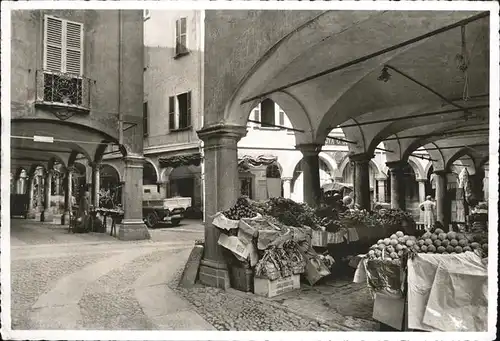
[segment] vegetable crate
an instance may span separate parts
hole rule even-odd
[[[271,298],[287,292],[289,292],[300,288],[300,275],[293,275],[288,277],[282,278],[272,281],[266,278],[262,278],[254,277],[254,292],[255,294]]]
[[[253,292],[253,270],[249,268],[244,268],[244,267],[232,265],[229,269],[231,287],[237,290],[245,292]]]

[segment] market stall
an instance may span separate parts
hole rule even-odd
[[[488,275],[487,268],[488,246],[486,233],[470,234],[451,232],[446,233],[439,228],[431,232],[427,232],[420,237],[405,235],[401,230],[371,246],[367,254],[363,255],[353,280],[358,283],[366,282],[374,297],[373,319],[398,330],[445,331],[487,331],[487,287]]]

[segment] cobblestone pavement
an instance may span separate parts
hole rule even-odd
[[[66,228],[53,224],[13,219],[11,225],[12,329],[76,329],[109,330],[130,329],[143,330],[280,330],[295,331],[376,330],[375,324],[371,319],[371,299],[363,286],[351,284],[348,280],[331,282],[312,288],[306,285],[300,290],[269,299],[231,289],[225,291],[198,285],[188,290],[177,286],[185,264],[195,240],[203,238],[203,227],[198,221],[184,221],[182,225],[174,228],[163,226],[150,230],[152,240],[123,242],[105,234],[69,234]]]

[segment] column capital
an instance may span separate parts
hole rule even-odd
[[[124,160],[125,164],[126,167],[143,168],[143,163],[144,165],[145,160],[144,156],[140,154],[130,154],[128,155],[123,157],[123,162]]]
[[[362,153],[358,154],[353,154],[349,155],[349,160],[352,162],[362,163],[365,162],[367,163],[372,160],[374,156],[373,154],[365,153]]]
[[[100,165],[101,167],[101,162],[99,161],[90,161],[92,162],[88,162],[89,167],[91,167],[93,169],[99,169]]]
[[[312,144],[299,144],[294,147],[301,152],[304,156],[317,156],[321,151],[322,147],[323,146],[319,144],[315,144],[311,143]]]
[[[290,182],[292,179],[292,177],[282,177],[282,180],[286,182]]]
[[[375,180],[378,181],[387,181],[387,177],[376,177]]]
[[[398,160],[400,161],[396,161],[386,162],[386,166],[392,171],[397,170],[401,170],[405,165],[406,167],[407,162],[402,160]]]
[[[247,134],[247,127],[245,126],[226,124],[216,124],[210,126],[204,127],[196,132],[198,136],[205,144],[205,147],[210,146],[217,145],[221,144],[221,140],[226,139],[233,139],[236,143]]]
[[[422,178],[417,178],[416,181],[420,183],[425,183],[427,180],[428,179]]]

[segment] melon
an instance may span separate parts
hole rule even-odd
[[[435,253],[436,251],[436,247],[433,245],[429,245],[427,249],[428,252],[431,253]]]
[[[433,242],[430,238],[426,238],[428,239],[425,239],[425,244],[428,245],[432,245],[433,243]]]
[[[398,244],[398,240],[396,239],[391,239],[390,242],[391,245],[394,246]]]
[[[435,240],[434,241],[434,246],[438,247],[441,246],[442,243],[441,240],[437,239]]]
[[[441,245],[445,247],[447,247],[449,244],[449,240],[445,239],[444,241],[443,239]]]
[[[403,244],[404,245],[401,245],[403,249],[403,250],[409,248],[407,246]]]
[[[441,254],[445,252],[446,252],[446,248],[444,246],[441,246],[437,247],[437,252]]]
[[[392,234],[390,237],[390,239],[396,239],[399,237],[395,234]]]
[[[471,247],[467,245],[468,246],[464,246],[463,248],[463,252],[472,251]]]
[[[390,255],[391,258],[393,259],[397,259],[398,258],[398,254],[396,252],[392,252]]]
[[[428,231],[426,232],[422,235],[422,239],[426,239],[431,237],[429,236],[433,235]]]
[[[468,243],[469,242],[465,239],[463,238],[459,240],[458,243],[459,245],[463,247],[467,245]]]
[[[423,246],[425,243],[426,242],[422,239],[421,238],[418,242],[419,247],[420,246]]]
[[[439,228],[438,228],[433,232],[435,233],[439,235],[440,234],[445,232],[441,229]]]
[[[404,237],[404,232],[400,231],[397,231],[396,234],[397,237]]]
[[[462,247],[460,246],[456,246],[455,248],[455,252],[458,253],[462,253],[463,251]]]
[[[447,236],[449,240],[452,240],[457,238],[457,233],[452,231],[450,232],[449,233],[448,231]]]
[[[400,237],[397,239],[400,244],[404,244],[405,242],[404,238],[402,237]]]
[[[370,257],[374,257],[375,255],[375,251],[374,250],[370,250],[368,253],[368,254]]]
[[[384,244],[386,245],[390,245],[390,243],[391,239],[387,238],[384,239]]]
[[[451,254],[456,254],[456,252],[451,252]]]
[[[446,255],[450,253],[446,251],[444,251],[443,254],[447,254]]]
[[[383,259],[387,261],[392,261],[392,258],[388,256],[387,256]]]
[[[386,252],[391,253],[395,251],[393,246],[389,246],[386,248]]]
[[[480,244],[476,242],[474,242],[470,244],[471,248],[474,250],[479,248],[480,246]]]
[[[409,239],[413,241],[416,241],[418,239],[414,236],[409,236]]]
[[[412,240],[407,240],[406,242],[406,246],[411,247],[415,245],[415,242]]]
[[[447,239],[447,235],[444,233],[440,233],[438,236],[439,239],[443,241]]]
[[[432,234],[430,238],[433,242],[435,240],[439,238],[438,237],[436,234]]]
[[[469,242],[469,243],[474,242],[474,237],[471,235],[467,235],[466,238]]]
[[[386,247],[386,245],[384,244],[379,244],[378,247],[379,250],[381,251],[385,249]]]
[[[410,236],[403,236],[403,239],[406,244],[406,240],[407,241],[411,239]]]
[[[415,249],[415,252],[420,252],[421,251],[421,247],[417,245],[416,244],[413,248],[414,251]]]
[[[457,233],[457,235],[456,239],[458,240],[465,239],[465,235],[462,233]]]
[[[396,251],[402,251],[403,249],[403,245],[399,244],[397,245],[396,246]]]
[[[446,251],[449,253],[453,252],[454,251],[454,247],[450,245],[446,247]]]
[[[401,249],[401,251],[397,251],[399,252],[397,253],[399,257],[401,257],[405,254],[404,253]]]
[[[450,245],[454,247],[458,246],[458,241],[455,239],[451,239],[450,241]]]
[[[426,253],[427,251],[427,247],[428,246],[424,245],[420,247],[421,251],[421,252]]]
[[[384,240],[383,239],[379,239],[377,242],[377,244],[383,244],[384,242]]]
[[[486,243],[485,242],[482,246],[483,251],[488,251],[488,244]]]

